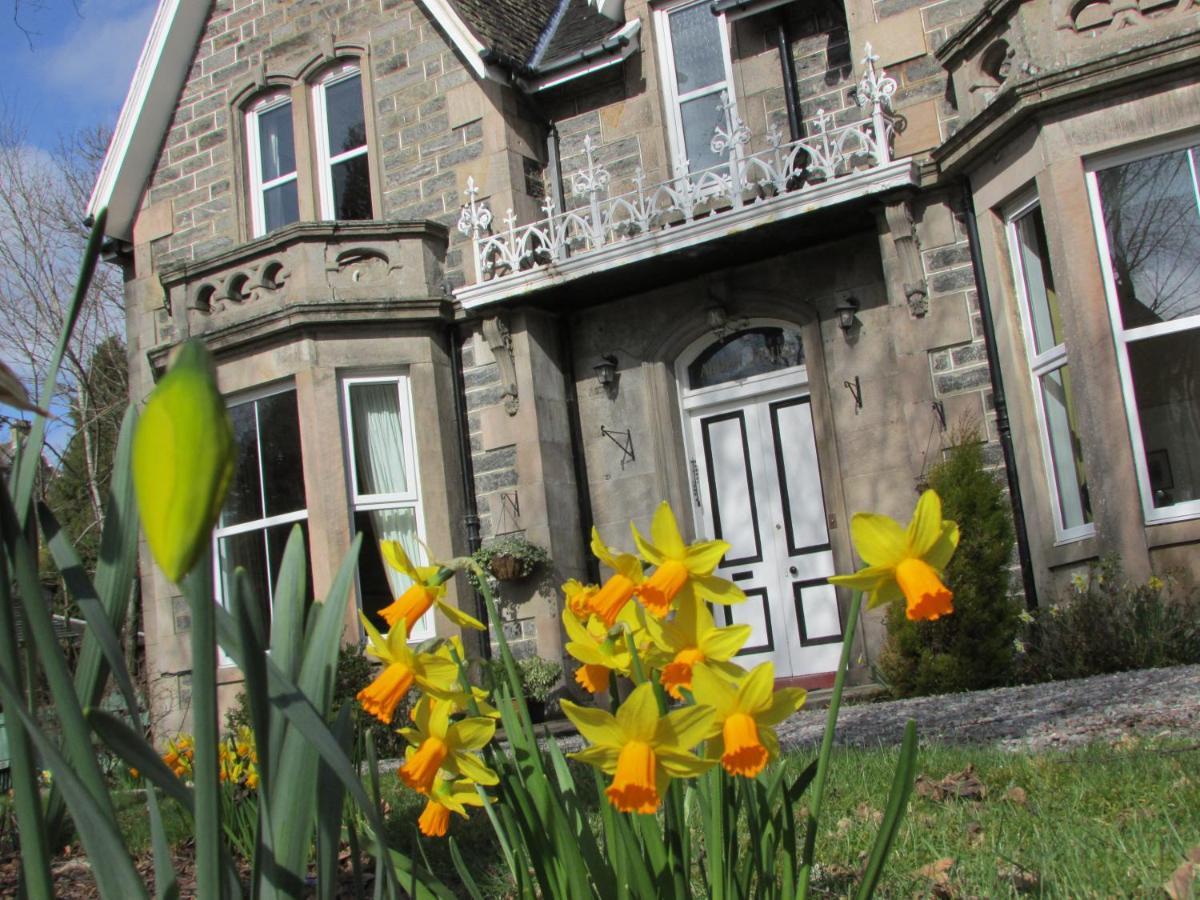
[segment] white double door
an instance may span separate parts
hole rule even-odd
[[[793,386],[748,395],[745,387],[683,398],[690,434],[692,493],[698,521],[710,537],[725,540],[732,546],[716,573],[738,585],[748,597],[744,604],[714,607],[717,624],[749,623],[752,633],[737,662],[748,668],[771,659],[778,678],[832,673],[837,667],[843,630],[834,588],[826,580],[834,571],[809,395]]]

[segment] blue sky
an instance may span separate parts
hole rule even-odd
[[[25,142],[49,150],[57,148],[60,138],[78,129],[101,124],[111,128],[116,121],[157,4],[149,0],[0,0],[0,109],[25,130]]]

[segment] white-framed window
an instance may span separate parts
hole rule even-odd
[[[292,102],[289,95],[277,93],[261,98],[246,111],[246,123],[252,236],[260,237],[299,219],[299,197]]]
[[[1147,523],[1200,516],[1200,137],[1194,135],[1150,149],[1140,149],[1090,161],[1087,177],[1140,491]]]
[[[691,173],[726,163],[727,157],[712,150],[711,143],[717,126],[726,127],[725,113],[722,107],[722,92],[727,92],[731,104],[735,101],[728,23],[724,14],[712,14],[710,0],[678,0],[660,6],[654,12],[673,164]]]
[[[423,521],[415,447],[409,380],[406,374],[378,376],[345,377],[342,384],[347,451],[355,530],[364,536],[359,565],[359,595],[362,609],[382,631],[388,627],[377,613],[408,589],[412,581],[384,564],[378,547],[381,540],[399,541],[414,564],[426,564]],[[431,609],[408,634],[411,641],[421,641],[434,636],[434,614]]]
[[[1095,529],[1073,395],[1067,349],[1062,325],[1060,299],[1055,288],[1041,207],[1035,197],[1021,203],[1010,212],[1007,223],[1009,242],[1029,363],[1042,449],[1054,504],[1054,517],[1057,539],[1064,542],[1090,536]]]
[[[328,72],[313,86],[314,126],[317,155],[317,178],[322,218],[328,220],[356,220],[373,218],[366,123],[364,109],[361,73],[357,64],[347,63]]]
[[[296,524],[300,525],[308,542],[308,514],[295,386],[288,384],[269,388],[231,400],[228,406],[237,446],[237,457],[232,482],[214,534],[214,579],[218,602],[225,604],[232,593],[232,579],[236,567],[245,569],[262,605],[263,621],[270,623],[274,600],[273,593],[288,538]],[[308,580],[310,599],[312,586],[311,565]],[[221,664],[230,663],[222,655]]]

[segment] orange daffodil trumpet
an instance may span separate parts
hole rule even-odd
[[[686,601],[698,596],[713,603],[733,604],[745,601],[745,594],[730,581],[711,575],[730,546],[726,541],[703,541],[685,545],[675,518],[665,500],[656,508],[651,525],[651,541],[647,541],[631,523],[631,528],[636,545],[643,558],[658,568],[638,589],[638,597],[649,613],[660,620],[666,616],[677,596]]]
[[[446,603],[441,599],[446,591],[446,583],[454,574],[454,570],[437,563],[427,566],[417,566],[412,563],[403,546],[397,541],[380,541],[381,554],[387,565],[412,580],[413,584],[394,602],[380,610],[380,614],[391,629],[403,621],[407,632],[411,632],[417,621],[434,605],[455,625],[482,631],[486,627],[476,619],[463,611]]]
[[[563,622],[569,640],[563,649],[582,664],[576,671],[575,679],[584,689],[593,694],[605,692],[609,689],[611,671],[627,675],[631,672],[632,657],[623,633],[619,631],[611,633],[598,616],[592,615],[585,626],[569,609],[564,609]]]
[[[494,735],[496,724],[494,720],[485,716],[468,717],[452,722],[453,702],[427,703],[423,701],[417,707],[414,726],[398,731],[411,745],[406,752],[406,761],[398,771],[399,778],[410,788],[428,796],[441,771],[485,785],[495,785],[499,778],[473,753],[484,747]]]
[[[443,837],[447,833],[450,813],[454,812],[463,817],[467,817],[466,806],[483,807],[486,801],[479,793],[474,782],[464,778],[445,780],[440,775],[435,777],[429,793],[426,805],[418,820],[418,826],[421,833],[430,837]]]
[[[614,552],[602,540],[597,529],[592,527],[591,549],[594,555],[615,573],[587,600],[590,608],[603,622],[607,628],[612,628],[620,614],[645,580],[641,561],[632,554]]]
[[[661,669],[660,681],[672,697],[678,700],[682,699],[682,690],[691,688],[694,668],[703,663],[720,669],[726,677],[737,677],[744,670],[730,662],[750,637],[751,627],[745,624],[717,627],[706,602],[694,596],[680,601],[676,614],[670,621],[660,622],[647,618],[646,627],[655,647],[650,661],[662,663],[654,667]]]
[[[851,519],[851,535],[856,550],[867,566],[855,573],[830,577],[830,583],[869,592],[868,608],[905,599],[907,618],[911,620],[934,620],[953,612],[953,593],[941,582],[941,573],[949,562],[960,540],[956,522],[943,520],[940,497],[933,491],[928,489],[920,496],[907,530],[890,517],[877,514],[857,513]]]
[[[764,769],[768,762],[779,756],[779,745],[773,727],[799,709],[806,697],[806,691],[799,688],[785,688],[774,692],[774,671],[772,662],[764,662],[732,684],[708,668],[701,665],[695,669],[693,691],[696,702],[715,709],[714,727],[720,732],[708,742],[708,756],[721,761],[722,766],[732,775],[755,777]]]
[[[714,763],[689,752],[711,732],[715,711],[707,706],[686,706],[662,716],[652,684],[644,683],[632,691],[615,715],[599,709],[582,707],[565,700],[561,704],[562,710],[592,746],[570,755],[613,776],[613,783],[604,791],[612,805],[621,812],[652,813],[659,807],[671,777],[693,777],[707,770]]]
[[[384,638],[361,612],[360,618],[368,636],[367,653],[384,663],[384,670],[356,696],[365,711],[385,724],[390,724],[396,707],[414,684],[435,695],[443,696],[452,691],[459,675],[457,665],[448,658],[431,653],[416,653],[408,646],[406,621],[401,619]]]

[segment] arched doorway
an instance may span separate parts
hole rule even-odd
[[[688,453],[695,521],[702,534],[730,542],[731,548],[717,573],[742,587],[748,602],[714,611],[719,624],[749,623],[753,632],[738,661],[749,667],[771,659],[778,678],[820,675],[836,670],[843,630],[835,590],[827,581],[834,568],[801,329],[777,320],[755,320],[725,335],[696,342],[680,358],[676,366]]]

